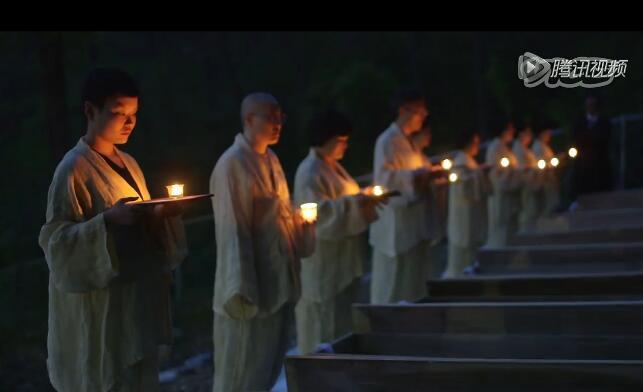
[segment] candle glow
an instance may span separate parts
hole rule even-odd
[[[578,154],[578,150],[576,148],[572,147],[571,147],[568,152],[568,153],[571,158],[575,158]]]
[[[449,159],[445,159],[441,161],[441,165],[444,170],[450,170],[452,167],[452,161]]]
[[[505,168],[509,166],[510,164],[510,160],[506,157],[502,157],[500,161],[500,165]]]
[[[300,206],[301,213],[301,217],[308,223],[312,223],[316,221],[317,219],[317,203],[305,203]]]
[[[377,185],[373,187],[373,195],[378,196],[382,196],[380,195],[384,194],[384,188],[381,186]]]
[[[184,185],[182,184],[175,184],[167,186],[166,187],[168,192],[168,196],[173,198],[182,197],[183,195],[183,191]]]
[[[456,182],[458,179],[458,175],[455,173],[450,173],[448,179],[449,177],[449,181],[452,183]]]
[[[546,165],[546,161],[543,159],[539,159],[541,160],[538,160],[537,164],[538,168],[542,170],[545,169]]]
[[[553,158],[552,158],[550,162],[551,166],[556,167],[559,165],[559,159],[555,157]]]

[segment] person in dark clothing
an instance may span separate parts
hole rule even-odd
[[[573,130],[572,135],[574,146],[579,150],[578,157],[573,161],[572,180],[572,200],[574,200],[581,194],[608,191],[613,188],[613,178],[610,157],[611,124],[609,119],[600,114],[599,109],[600,102],[596,96],[588,96],[586,100],[586,114],[578,120]]]

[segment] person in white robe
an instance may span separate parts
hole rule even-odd
[[[315,115],[311,123],[311,147],[308,155],[300,164],[295,175],[294,196],[297,204],[313,202],[318,203],[318,219],[316,225],[316,241],[315,252],[309,257],[303,258],[301,263],[302,295],[296,307],[297,337],[300,354],[306,354],[315,350],[320,343],[329,342],[349,332],[352,326],[351,304],[356,300],[367,252],[366,232],[370,223],[377,218],[376,208],[383,199],[379,197],[367,195],[339,162],[344,156],[352,128],[349,120],[343,114],[331,109]]]
[[[430,193],[431,183],[435,178],[443,177],[440,172],[433,172],[425,167],[422,156],[413,146],[410,136],[421,128],[424,120],[428,115],[425,101],[421,93],[411,90],[399,92],[394,103],[396,119],[377,139],[374,154],[374,184],[391,191],[399,191],[403,196],[391,198],[387,206],[380,211],[379,219],[372,223],[369,232],[369,241],[372,247],[371,304],[381,304],[419,300],[427,295],[427,277],[432,266],[430,258],[430,248],[433,230],[427,215],[427,197]]]
[[[466,268],[475,262],[477,249],[483,245],[487,236],[487,198],[491,191],[488,173],[483,166],[478,164],[475,158],[479,154],[480,146],[480,136],[476,133],[469,133],[462,136],[462,140],[458,143],[461,148],[455,155],[452,171],[458,175],[457,181],[450,184],[449,193],[448,224],[448,240],[449,244],[447,265],[442,278],[452,278],[461,275]]]
[[[433,180],[430,185],[430,191],[426,198],[427,202],[427,206],[426,210],[429,223],[431,242],[431,246],[437,245],[446,238],[448,199],[448,193],[449,189],[447,177]],[[431,145],[432,139],[432,128],[428,116],[424,121],[422,128],[418,132],[411,134],[411,140],[414,148],[421,156],[424,167],[433,172],[445,171],[440,164],[433,164],[430,157],[425,154],[425,150]]]
[[[559,172],[563,159],[556,156],[551,146],[552,132],[552,127],[544,127],[540,132],[533,144],[533,151],[537,160],[543,159],[547,162],[547,167],[543,181],[543,188],[542,195],[543,199],[541,203],[542,208],[539,217],[551,217],[560,204],[560,176]],[[558,159],[558,165],[552,165],[552,158]]]
[[[525,125],[525,127],[519,131],[518,136],[514,142],[513,147],[513,151],[517,159],[519,168],[523,169],[523,185],[521,191],[521,201],[520,210],[518,218],[519,226],[519,231],[523,232],[533,227],[538,216],[542,208],[541,204],[542,196],[542,184],[544,179],[546,164],[543,169],[538,168],[536,156],[529,146],[532,142],[533,138],[533,133],[530,125]]]
[[[514,139],[515,129],[513,121],[506,121],[501,127],[499,136],[493,139],[487,148],[485,156],[485,164],[490,167],[489,177],[492,185],[492,193],[488,198],[488,232],[485,247],[499,247],[506,246],[510,235],[516,232],[518,228],[518,215],[520,211],[520,194],[523,181],[522,171],[518,166],[517,158],[508,145]],[[504,161],[508,162],[506,167],[502,165]]]
[[[276,155],[269,147],[279,141],[285,116],[277,100],[268,93],[252,93],[244,98],[241,107],[243,131],[235,136],[234,142],[218,160],[210,177],[210,191],[214,194],[213,203],[217,252],[213,303],[214,315],[214,391],[227,391],[270,390],[277,379],[282,367],[294,323],[294,306],[300,295],[300,258],[311,255],[314,249],[314,224],[304,222],[291,200],[283,169]]]
[[[119,391],[159,391],[158,356],[160,346],[171,344],[170,295],[171,273],[187,255],[185,233],[180,216],[181,208],[161,204],[150,208],[126,203],[140,199],[150,199],[143,172],[133,157],[115,146],[125,144],[134,130],[138,105],[138,88],[130,76],[119,69],[104,68],[92,71],[86,80],[83,92],[84,112],[87,119],[87,132],[63,158],[56,168],[48,193],[46,219],[39,236],[39,245],[43,249],[49,270],[49,317],[47,343],[48,354],[47,366],[51,383],[57,391],[94,392]]]

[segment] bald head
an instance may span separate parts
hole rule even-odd
[[[269,113],[280,106],[275,97],[268,93],[258,92],[247,95],[243,100],[241,106],[241,119],[243,123],[245,123],[247,116],[251,114],[258,114]]]
[[[249,139],[253,143],[260,145],[269,145],[276,144],[279,139],[284,118],[281,108],[275,97],[270,94],[258,92],[247,95],[243,100],[241,106],[241,117],[244,133]]]

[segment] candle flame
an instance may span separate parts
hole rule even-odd
[[[543,159],[539,159],[541,160],[538,160],[537,164],[538,168],[542,170],[543,169],[545,169],[546,165],[546,161]]]
[[[507,167],[510,165],[510,160],[506,157],[502,157],[500,161],[500,164],[501,166],[506,168]]]
[[[172,185],[166,186],[168,193],[169,197],[182,197],[183,195],[183,191],[184,185],[182,184],[174,184]]]
[[[381,196],[384,192],[384,188],[381,186],[378,185],[373,187],[373,195],[377,196]]]
[[[317,219],[317,204],[315,203],[305,203],[300,206],[301,212],[301,216],[306,222],[311,223],[316,221]]]
[[[571,147],[568,152],[568,153],[571,158],[575,158],[578,154],[578,150],[576,148],[572,147]]]
[[[456,182],[458,179],[458,175],[455,173],[450,173],[449,176],[449,181],[452,183]]]
[[[445,159],[441,161],[441,165],[444,170],[450,170],[452,167],[452,161],[449,159]]]
[[[559,165],[559,159],[555,157],[553,158],[552,158],[550,162],[551,166],[556,167]]]

